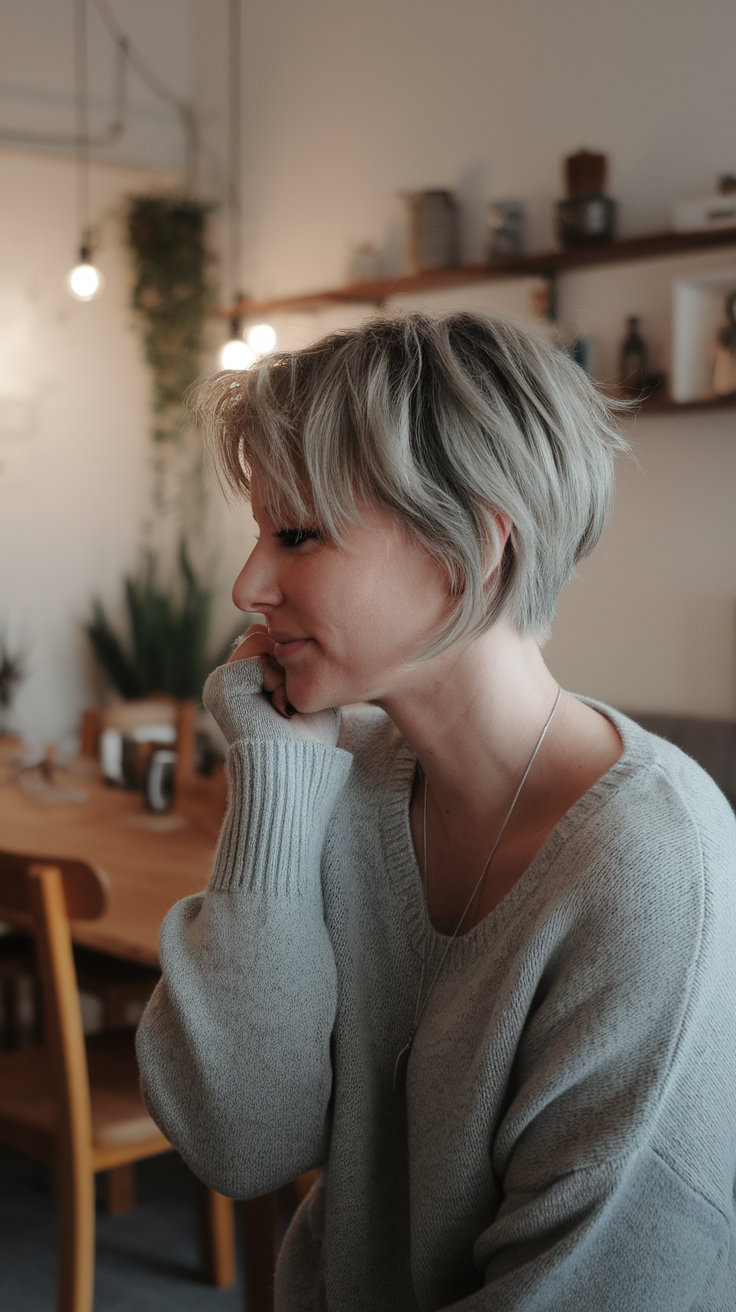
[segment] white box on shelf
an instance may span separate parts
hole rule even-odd
[[[736,193],[729,193],[686,199],[676,202],[673,211],[673,224],[675,231],[682,232],[736,227]]]
[[[714,399],[716,395],[712,383],[717,332],[726,322],[724,307],[726,296],[736,291],[736,268],[675,280],[673,284],[673,323],[671,392],[674,400],[680,402]]]

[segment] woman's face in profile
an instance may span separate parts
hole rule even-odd
[[[445,570],[390,512],[373,503],[366,504],[360,523],[346,528],[341,546],[323,540],[310,524],[276,523],[266,511],[258,478],[252,477],[252,509],[259,531],[258,541],[233,587],[233,600],[240,609],[262,613],[275,646],[274,657],[285,670],[287,697],[298,711],[311,712],[330,706],[363,701],[382,701],[411,679],[411,665],[430,644],[448,613],[451,592]]]

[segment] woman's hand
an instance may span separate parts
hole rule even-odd
[[[257,623],[249,626],[230,658],[230,662],[255,657],[264,657],[263,691],[271,694],[272,703],[277,711],[286,718],[292,718],[295,713],[286,699],[285,672],[277,663],[273,654],[275,642],[268,636],[266,625]]]
[[[264,658],[263,691],[271,696],[272,705],[281,716],[287,720],[299,736],[307,740],[320,742],[329,746],[336,746],[342,716],[337,708],[329,708],[321,711],[305,714],[298,713],[288,700],[286,690],[286,673],[274,657],[274,641],[269,636],[265,625],[257,623],[248,627],[228,662],[256,657]]]

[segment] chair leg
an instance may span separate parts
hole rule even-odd
[[[43,1003],[42,992],[39,981],[35,973],[31,978],[31,992],[33,1017],[31,1031],[31,1042],[38,1044],[42,1043],[43,1031]]]
[[[296,1196],[298,1203],[301,1203],[311,1190],[318,1178],[319,1172],[316,1168],[297,1177],[293,1183]]]
[[[125,1027],[127,1015],[127,999],[121,999],[113,995],[103,997],[103,1027],[106,1029],[113,1029]]]
[[[135,1208],[136,1202],[136,1182],[135,1163],[131,1162],[105,1172],[105,1188],[107,1213],[111,1215],[119,1215],[129,1212]]]
[[[62,1160],[57,1169],[57,1195],[59,1267],[57,1312],[92,1312],[94,1275],[95,1219],[94,1206],[94,1176],[92,1172],[74,1171],[72,1163]]]
[[[218,1288],[224,1288],[234,1284],[236,1277],[234,1219],[234,1201],[199,1183],[197,1194],[198,1225],[200,1256],[204,1279],[210,1284]]]
[[[19,1045],[19,1029],[17,1009],[16,980],[9,978],[2,980],[2,1034],[0,1038],[0,1046],[4,1050],[15,1050]]]
[[[243,1205],[243,1225],[245,1260],[245,1288],[247,1312],[273,1312],[273,1292],[276,1250],[277,1193],[273,1192],[258,1198],[245,1201]]]

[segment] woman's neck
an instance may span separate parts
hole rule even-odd
[[[412,663],[399,687],[379,701],[416,753],[437,805],[471,821],[476,816],[487,816],[507,799],[510,785],[521,776],[557,695],[557,684],[544,663],[537,642],[500,620],[487,634],[432,659]]]
[[[446,934],[465,933],[503,899],[523,873],[560,819],[617,760],[623,747],[612,722],[576,698],[563,695],[483,882],[478,882],[557,697],[557,684],[545,665],[537,643],[501,622],[475,643],[452,649],[441,657],[409,666],[392,693],[379,701],[416,752],[426,780],[426,792],[416,781],[409,810],[412,835],[419,867],[424,869],[425,795],[428,860],[427,896],[429,917],[435,927]]]

